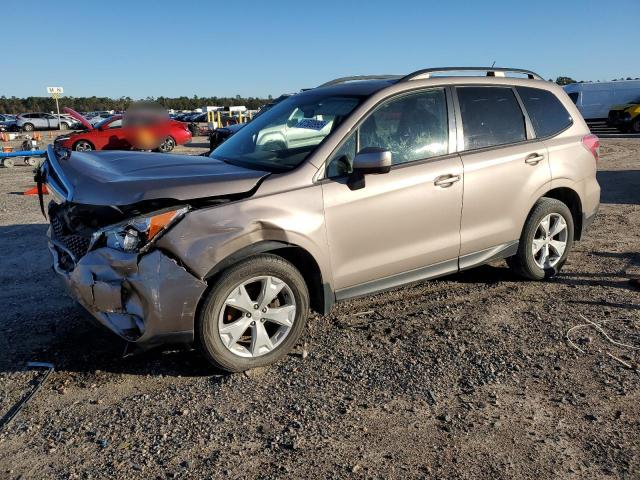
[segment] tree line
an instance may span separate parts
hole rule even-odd
[[[271,94],[268,98],[250,97],[242,97],[238,95],[234,97],[199,97],[195,95],[191,97],[182,96],[175,98],[163,97],[149,97],[139,100],[135,100],[129,97],[122,97],[115,99],[107,97],[76,97],[66,96],[59,99],[60,107],[68,107],[81,112],[104,110],[124,111],[137,102],[153,103],[168,109],[181,110],[192,110],[206,106],[221,106],[225,107],[243,105],[250,109],[256,109],[272,100]],[[0,113],[16,114],[26,112],[48,112],[55,111],[55,100],[50,97],[28,97],[24,98],[0,96]],[[572,83],[590,83],[590,81],[578,81],[566,76],[560,76],[555,79],[548,79],[560,85],[566,85]],[[624,80],[624,78],[620,78],[613,81]],[[626,80],[633,80],[629,76]]]
[[[135,100],[129,97],[122,97],[115,99],[107,97],[78,97],[64,96],[59,99],[60,108],[69,107],[77,111],[85,112],[89,111],[108,110],[124,111],[134,104],[141,102],[157,104],[167,109],[184,110],[192,110],[206,106],[221,106],[225,107],[243,105],[250,109],[256,109],[272,100],[271,95],[267,99],[255,97],[199,97],[195,96],[191,97],[184,96],[175,98],[163,97],[150,97],[140,100]],[[50,112],[56,109],[55,100],[50,97],[28,97],[24,98],[0,96],[0,113],[15,114],[27,112]]]

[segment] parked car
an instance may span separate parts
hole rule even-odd
[[[52,114],[41,112],[36,112],[34,113],[26,113],[17,115],[16,120],[16,126],[23,131],[54,129],[68,130],[70,127],[70,122],[64,119],[60,119],[60,123],[58,120],[58,116]]]
[[[71,115],[64,113],[65,114],[60,114],[61,120],[63,120],[68,121],[70,129],[75,130],[83,128],[83,125],[76,119],[71,116]]]
[[[71,149],[77,151],[106,150],[129,150],[134,148],[155,149],[161,152],[170,152],[175,146],[189,142],[192,138],[191,134],[184,124],[173,120],[152,118],[148,121],[143,117],[141,122],[139,117],[130,118],[122,115],[114,115],[94,125],[87,121],[84,117],[70,109],[65,107],[65,111],[82,123],[85,128],[83,131],[58,137],[54,142],[56,146]],[[150,144],[140,145],[140,141],[148,141]]]
[[[90,123],[95,126],[96,125],[107,119],[112,118],[114,115],[110,113],[106,112],[104,113],[99,113],[95,114],[90,117],[85,117],[89,122]]]
[[[608,125],[618,128],[621,132],[627,132],[640,133],[640,95],[627,103],[613,106],[608,115],[607,122]]]
[[[0,114],[0,131],[14,131],[18,130],[17,124],[15,116],[11,115],[4,114]]]
[[[453,69],[426,69],[403,76],[359,81],[355,78],[336,80],[286,99],[240,129],[208,157],[102,152],[81,153],[50,149],[37,179],[47,184],[55,199],[50,205],[50,245],[54,267],[76,298],[99,322],[128,341],[147,346],[170,342],[196,343],[212,363],[227,371],[239,371],[271,363],[286,354],[301,338],[310,308],[325,315],[335,302],[455,272],[503,258],[516,273],[529,280],[542,280],[558,275],[575,241],[581,239],[597,213],[601,190],[595,177],[600,145],[563,89],[529,71],[483,68],[460,75]]]
[[[640,96],[640,80],[621,80],[621,81],[586,83],[577,83],[566,85],[564,89],[575,104],[585,120],[602,120],[608,118],[608,114],[614,105],[625,104],[635,99]]]
[[[224,127],[220,127],[213,130],[209,135],[209,151],[211,152],[225,141],[234,134],[246,125],[246,123],[235,123]]]

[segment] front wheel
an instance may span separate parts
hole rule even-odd
[[[90,142],[83,140],[79,140],[74,146],[74,150],[80,152],[91,151],[94,149],[92,144]]]
[[[30,132],[34,130],[34,128],[33,124],[27,123],[25,123],[22,128],[24,132]]]
[[[634,133],[640,133],[640,115],[638,115],[633,121],[631,125],[631,131]]]
[[[206,297],[198,320],[197,337],[203,353],[217,367],[230,372],[237,372],[273,363],[288,353],[298,341],[304,329],[309,309],[309,294],[304,280],[300,273],[291,263],[275,255],[265,254],[252,257],[224,271]]]
[[[60,125],[60,129],[63,130],[68,130],[69,128],[69,124],[65,123],[66,122],[61,122]]]
[[[517,254],[507,260],[510,267],[518,274],[528,279],[539,280],[552,277],[558,274],[565,262],[573,244],[574,232],[574,226],[573,217],[567,205],[558,200],[544,197],[535,204],[526,221],[520,239]]]

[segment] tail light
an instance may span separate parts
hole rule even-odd
[[[598,137],[594,134],[590,134],[582,137],[582,143],[585,148],[592,154],[596,162],[599,161],[600,151],[600,142]]]

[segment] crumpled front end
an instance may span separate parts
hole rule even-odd
[[[61,235],[55,231],[56,218],[52,216],[52,226],[49,230],[49,247],[53,257],[54,269],[60,274],[73,297],[103,325],[126,340],[147,346],[171,342],[192,342],[197,304],[207,285],[158,249],[145,254],[123,252],[106,246],[90,250],[90,239],[81,235]]]

